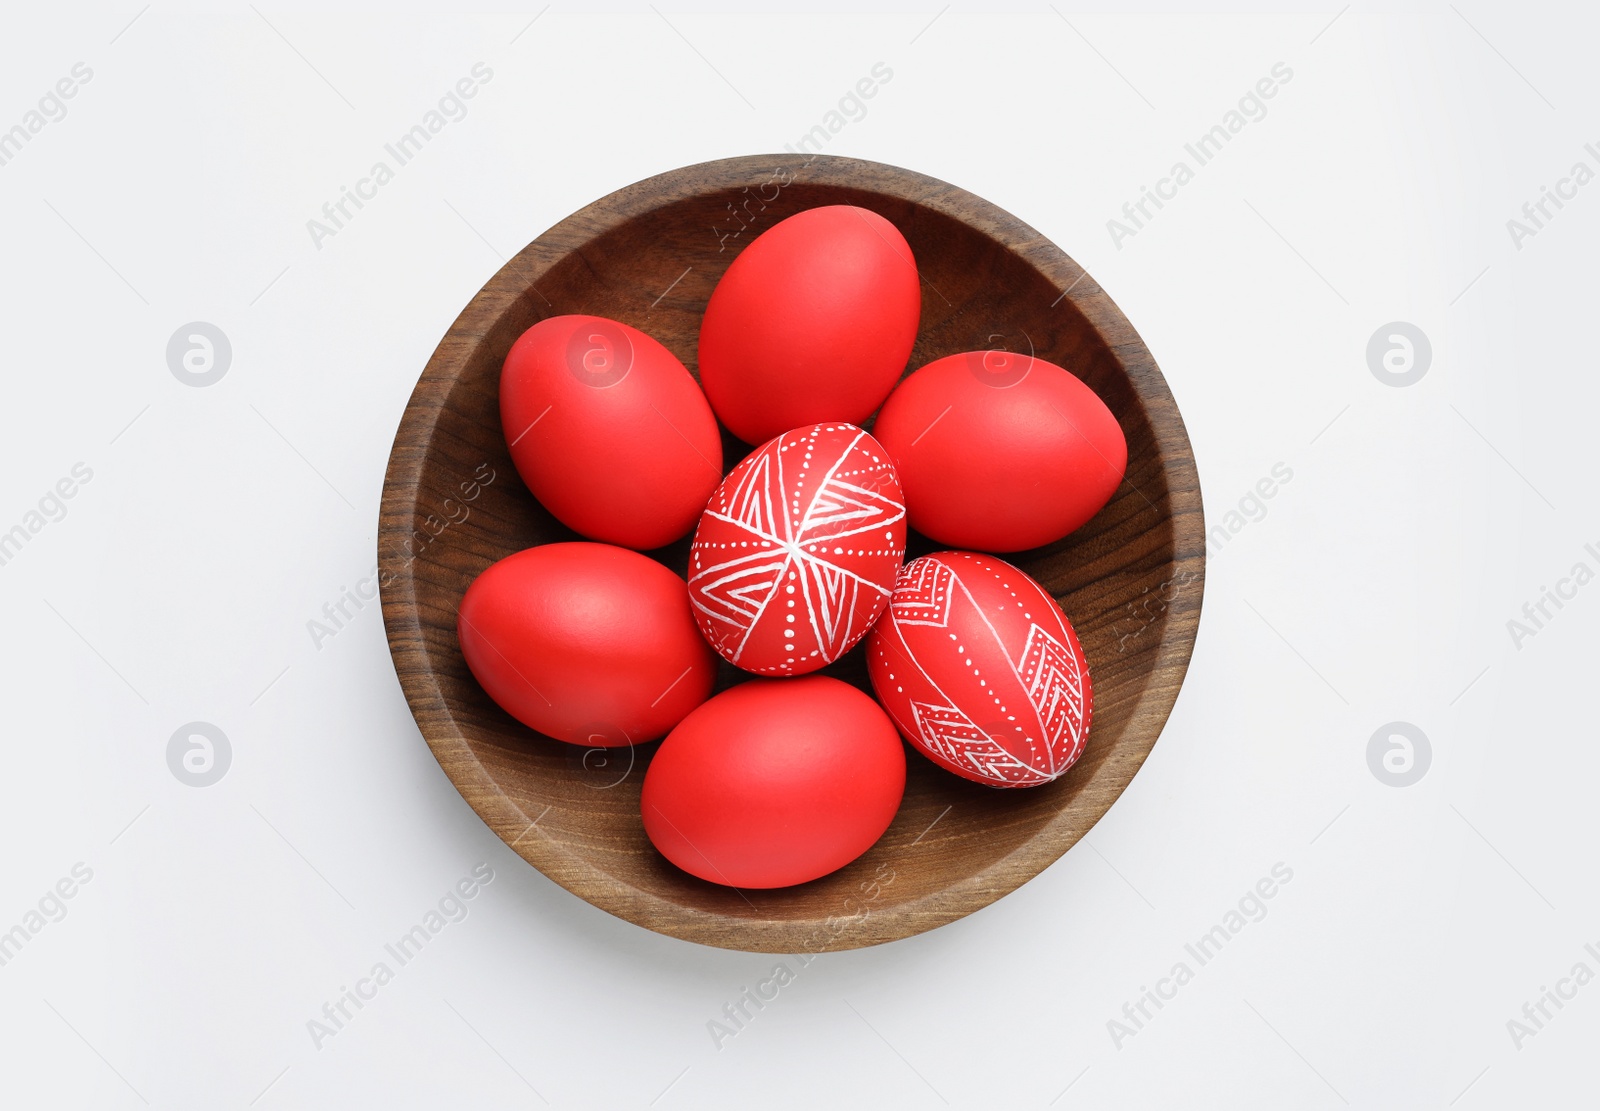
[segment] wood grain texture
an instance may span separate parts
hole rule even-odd
[[[1179,690],[1193,646],[1204,583],[1204,525],[1196,470],[1182,420],[1152,356],[1113,302],[1074,261],[1020,220],[961,189],[900,168],[843,158],[764,154],[685,167],[627,187],[568,217],[509,260],[462,312],[429,360],[402,419],[384,482],[378,548],[384,617],[396,671],[422,735],[467,802],[514,851],[565,888],[608,912],[667,935],[731,949],[799,954],[860,947],[910,936],[972,913],[1031,879],[1080,839],[1122,792],[1155,743]],[[945,772],[909,749],[906,798],[892,826],[869,853],[837,873],[796,888],[739,892],[696,880],[665,862],[645,837],[639,810],[640,785],[655,745],[588,751],[538,735],[498,709],[471,678],[454,633],[457,605],[474,576],[506,554],[541,543],[579,539],[542,509],[516,476],[500,425],[496,395],[502,360],[520,332],[549,315],[589,313],[624,321],[659,339],[694,372],[700,316],[715,284],[737,253],[772,224],[804,208],[840,202],[871,208],[895,223],[911,244],[924,280],[922,322],[908,371],[947,354],[996,346],[1032,350],[1086,380],[1116,413],[1130,446],[1126,480],[1110,503],[1086,526],[1057,544],[1004,557],[1038,579],[1060,602],[1080,635],[1094,682],[1094,721],[1083,758],[1054,784],[1025,790],[988,789]],[[870,691],[861,647],[823,671]],[[687,538],[652,555],[683,574]],[[750,450],[724,435],[727,469]],[[908,559],[935,549],[913,532]],[[740,678],[725,664],[719,688]]]

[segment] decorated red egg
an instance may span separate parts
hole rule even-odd
[[[684,365],[657,340],[626,324],[594,316],[566,315],[544,319],[525,331],[507,354],[500,382],[500,407],[503,427],[515,466],[532,493],[559,521],[583,536],[638,549],[658,548],[679,538],[692,527],[722,472],[721,439],[708,403]]]
[[[743,669],[765,675],[800,675],[831,663],[861,639],[886,606],[905,553],[906,529],[900,484],[885,452],[872,436],[851,424],[829,423],[799,428],[775,437],[738,464],[714,492],[695,533],[688,568],[689,594],[700,630],[720,655]]]
[[[735,436],[757,445],[786,430],[819,421],[861,422],[877,409],[903,372],[915,341],[920,315],[920,281],[910,246],[891,222],[871,211],[856,206],[836,205],[807,209],[778,223],[752,241],[731,264],[712,293],[702,322],[698,353],[700,380],[715,412]]]
[[[559,740],[587,746],[617,746],[660,738],[711,693],[717,662],[691,618],[684,581],[668,568],[639,553],[611,545],[575,542],[543,545],[512,554],[486,568],[470,585],[458,610],[458,636],[468,668],[492,699],[520,722]]]
[[[668,860],[701,879],[738,888],[769,888],[802,883],[833,872],[864,853],[888,828],[902,800],[906,774],[904,750],[892,723],[870,696],[833,678],[813,676],[794,680],[753,680],[726,690],[690,713],[667,737],[651,761],[642,787],[641,810],[646,834]]]
[[[873,430],[895,463],[905,492],[911,527],[941,544],[1001,552],[1018,551],[1053,542],[1083,525],[1108,501],[1123,479],[1128,449],[1118,421],[1095,392],[1069,372],[1040,358],[1001,351],[956,354],[931,362],[905,379],[884,404]]]
[[[1022,571],[993,557],[967,552],[939,552],[908,563],[899,575],[890,607],[868,639],[868,668],[874,690],[904,736],[936,763],[968,779],[998,787],[1023,787],[1046,783],[1062,775],[1082,754],[1091,721],[1092,689],[1087,662],[1073,628],[1051,595]]]

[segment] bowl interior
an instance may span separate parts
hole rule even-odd
[[[763,156],[689,167],[624,189],[561,222],[509,262],[467,307],[430,361],[401,425],[386,481],[379,544],[385,616],[398,674],[426,740],[467,800],[518,853],[569,889],[612,913],[673,936],[739,949],[796,952],[848,948],[907,936],[970,912],[1013,889],[1058,857],[1109,807],[1153,745],[1182,680],[1198,619],[1203,570],[1203,522],[1187,436],[1153,359],[1111,301],[1066,255],[1008,214],[961,190],[904,170],[846,159]],[[1091,386],[1118,417],[1129,446],[1127,478],[1111,502],[1087,526],[1055,545],[1003,557],[1036,578],[1057,598],[1080,636],[1094,680],[1094,718],[1085,754],[1066,775],[1045,787],[999,791],[959,779],[909,749],[905,800],[891,828],[867,854],[837,873],[796,888],[736,891],[700,881],[671,866],[647,841],[638,811],[641,779],[657,744],[589,751],[538,735],[500,710],[471,678],[455,637],[456,606],[472,579],[493,561],[534,544],[581,539],[546,513],[515,474],[500,424],[496,395],[502,359],[520,332],[546,316],[585,312],[620,320],[655,336],[694,372],[700,314],[725,267],[762,231],[803,208],[841,202],[870,208],[892,221],[910,242],[923,278],[922,325],[907,371],[954,352],[995,347],[1032,352],[1073,372]],[[871,692],[860,646],[823,672]],[[689,537],[651,554],[682,575],[687,566]],[[724,433],[727,470],[751,449]],[[938,547],[913,532],[908,559]],[[718,689],[747,677],[724,663]]]

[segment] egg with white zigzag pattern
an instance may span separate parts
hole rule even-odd
[[[869,675],[876,694],[904,736],[935,763],[968,779],[998,787],[1024,787],[1048,783],[1065,773],[1083,753],[1092,714],[1092,688],[1087,661],[1073,627],[1052,596],[1038,582],[1011,565],[988,555],[948,550],[917,559],[901,570],[888,611],[873,629],[867,645]]]

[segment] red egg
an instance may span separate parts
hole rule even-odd
[[[503,429],[519,474],[537,499],[563,524],[586,537],[639,549],[654,549],[678,539],[693,526],[722,473],[721,442],[714,415],[684,364],[655,339],[625,324],[595,316],[567,315],[544,319],[524,332],[507,354],[500,383],[500,407]]]
[[[1019,551],[1056,541],[1084,524],[1109,500],[1122,481],[1127,459],[1126,441],[1115,416],[1088,386],[1059,366],[1031,356],[991,351],[951,355],[926,365],[905,379],[885,403],[872,430],[894,461],[905,492],[911,527],[942,544],[1000,552]]]
[[[770,888],[802,883],[833,872],[864,853],[888,828],[902,799],[906,772],[904,751],[892,723],[868,695],[836,679],[816,676],[793,680],[754,680],[726,690],[690,713],[664,741],[650,763],[642,788],[641,807],[645,829],[652,842],[672,863],[703,880],[739,888]]]
[[[1073,628],[1051,595],[1025,573],[995,558],[968,552],[940,552],[913,561],[902,570],[888,611],[868,639],[868,666],[873,688],[902,733],[934,762],[968,779],[998,787],[1025,787],[1049,782],[1064,773],[1082,754],[1092,715],[1092,689],[1087,662]]]
[[[718,663],[694,625],[683,580],[669,569],[639,553],[606,544],[573,542],[542,545],[510,555],[485,569],[468,588],[458,611],[458,636],[468,668],[492,699],[512,716],[541,733],[574,744],[612,747],[659,738],[709,696]]]
[[[689,560],[689,592],[697,623],[712,646],[734,665],[762,675],[800,675],[831,663],[861,639],[886,606],[905,553],[906,527],[900,485],[883,449],[862,429],[843,423],[806,426],[772,439],[741,462],[715,491],[695,533]]]
[[[880,406],[904,370],[916,337],[920,313],[920,282],[911,248],[894,225],[874,212],[854,206],[836,205],[808,209],[781,221],[752,241],[728,268],[711,295],[701,327],[698,357],[701,383],[718,417],[741,440],[756,445],[786,430],[821,421],[861,422]]]

